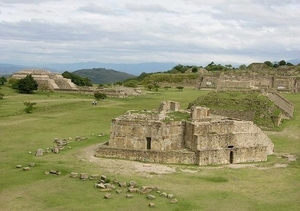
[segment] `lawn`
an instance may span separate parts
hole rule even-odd
[[[189,89],[179,90],[175,88],[166,90],[161,90],[137,97],[119,98],[108,98],[98,102],[97,106],[92,105],[93,96],[80,93],[53,93],[43,92],[30,95],[21,95],[16,93],[4,86],[0,91],[5,93],[4,99],[0,100],[0,140],[1,144],[0,155],[0,210],[102,210],[126,210],[135,211],[146,210],[150,201],[146,199],[146,195],[134,194],[133,198],[125,198],[126,193],[119,194],[111,193],[114,197],[108,200],[104,199],[104,193],[94,187],[94,181],[82,181],[68,177],[71,172],[75,172],[105,175],[111,179],[115,178],[121,181],[136,181],[141,185],[151,185],[156,186],[163,191],[174,194],[178,200],[178,204],[170,204],[169,200],[154,192],[156,197],[154,210],[274,210],[300,210],[300,161],[290,162],[278,155],[269,156],[268,162],[255,163],[256,167],[232,168],[225,166],[210,166],[202,167],[191,165],[167,165],[176,169],[175,173],[167,174],[151,174],[147,176],[141,176],[132,171],[132,175],[124,174],[115,174],[111,172],[109,165],[101,168],[95,163],[78,158],[78,154],[84,149],[92,145],[107,141],[109,137],[111,119],[116,117],[131,109],[157,109],[161,100],[172,100],[180,102],[182,108],[186,108],[190,102],[208,92]],[[289,121],[284,121],[281,132],[266,132],[274,143],[276,153],[289,153],[300,158],[300,94],[284,94],[285,97],[295,104],[295,117]],[[55,138],[63,139],[71,137],[69,147],[57,154],[50,153],[39,157],[33,155],[37,149],[51,147]],[[36,109],[30,114],[24,113],[24,101],[36,102]],[[37,164],[28,171],[16,168],[17,165],[27,166],[31,162]],[[44,171],[59,170],[61,175],[45,175]],[[87,137],[85,141],[75,142],[75,136]],[[284,163],[288,166],[279,168],[274,166],[283,166]],[[104,136],[98,137],[101,132]]]

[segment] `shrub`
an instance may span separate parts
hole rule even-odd
[[[35,107],[36,103],[33,103],[29,101],[25,101],[27,102],[24,102],[24,105],[27,107],[23,110],[27,113],[33,113],[31,112],[35,109],[34,105]]]
[[[107,97],[105,93],[96,92],[95,91],[94,96],[97,100],[101,99],[105,99]]]

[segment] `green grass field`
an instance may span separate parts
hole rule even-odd
[[[99,102],[96,107],[91,104],[93,99],[92,95],[61,93],[37,93],[33,95],[19,95],[5,86],[0,91],[5,93],[4,99],[0,100],[0,139],[1,143],[0,154],[0,210],[10,211],[21,210],[96,210],[138,211],[150,209],[167,211],[197,210],[272,210],[277,211],[286,210],[293,211],[300,210],[300,161],[290,162],[277,155],[270,156],[267,162],[255,163],[256,167],[230,168],[223,166],[210,166],[202,167],[190,165],[167,165],[177,170],[173,174],[151,174],[151,177],[143,177],[134,173],[130,175],[114,174],[109,170],[109,165],[101,168],[96,164],[79,159],[77,155],[82,149],[95,144],[107,141],[109,137],[111,119],[131,109],[157,109],[161,100],[173,100],[181,103],[181,108],[186,108],[190,102],[208,91],[198,91],[190,89],[179,91],[175,88],[151,93],[139,97],[119,98],[108,98]],[[104,193],[94,187],[94,181],[82,181],[68,177],[72,171],[82,173],[106,175],[111,179],[115,178],[121,181],[128,181],[135,180],[141,185],[153,185],[158,187],[163,191],[174,194],[178,200],[178,204],[170,204],[169,200],[155,193],[155,208],[148,208],[149,201],[145,195],[135,194],[132,199],[125,198],[125,193],[119,195],[112,192],[113,198],[108,200],[104,199]],[[266,132],[274,143],[276,153],[289,153],[300,158],[300,94],[284,94],[285,97],[295,104],[295,118],[284,122],[282,132]],[[57,154],[48,153],[43,156],[34,156],[35,149],[52,147],[54,138],[68,138],[73,137],[70,143],[71,149],[66,149]],[[30,115],[24,112],[24,101],[36,102],[37,108]],[[36,162],[29,172],[15,167],[19,164],[26,166],[31,162]],[[61,171],[61,175],[43,174],[52,169]],[[76,136],[83,136],[89,139],[79,142],[73,141]],[[287,167],[274,168],[275,164],[287,164]],[[98,133],[105,133],[104,137],[97,137]]]

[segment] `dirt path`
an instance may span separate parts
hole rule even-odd
[[[175,172],[175,167],[159,164],[151,163],[144,163],[133,161],[132,161],[117,159],[99,158],[94,156],[97,148],[98,147],[103,144],[95,144],[97,145],[93,145],[81,150],[79,154],[78,153],[78,158],[83,161],[90,162],[94,163],[100,167],[106,169],[108,172],[116,174],[121,174],[130,175],[134,173],[140,175],[140,176],[151,177],[155,175],[169,174]]]

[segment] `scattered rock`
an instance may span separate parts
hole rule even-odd
[[[24,172],[25,171],[29,171],[30,169],[30,167],[23,167]]]
[[[296,156],[289,154],[283,154],[282,156],[283,158],[287,158],[289,162],[292,162],[297,160],[296,157]]]
[[[105,189],[106,188],[104,184],[103,183],[99,183],[94,186],[97,188]]]
[[[83,180],[88,180],[89,177],[87,173],[81,173],[80,175],[80,179]]]
[[[44,154],[44,150],[42,149],[37,149],[36,153],[34,154],[37,156],[42,156]]]
[[[164,192],[160,194],[161,196],[166,197],[169,195],[165,192]]]
[[[139,192],[138,191],[138,189],[137,188],[133,188],[129,187],[128,190],[128,192],[133,193]]]
[[[109,183],[106,183],[103,185],[107,188],[115,190],[116,189],[115,186]]]
[[[175,198],[171,200],[170,203],[173,204],[177,204],[178,202],[179,201]]]
[[[50,170],[49,174],[50,172],[50,174],[61,175],[61,172],[56,170]]]
[[[126,198],[133,198],[133,195],[131,194],[126,194]]]
[[[95,174],[91,175],[89,179],[91,180],[95,180],[99,179],[99,175],[98,174]]]
[[[47,175],[50,173],[49,171],[45,171],[44,174]]]
[[[111,192],[113,190],[109,188],[104,188],[106,189],[101,189],[100,192]]]
[[[137,188],[135,187],[137,187],[137,183],[134,181],[130,181],[129,183],[129,187]]]
[[[77,178],[79,174],[76,172],[71,172],[70,177],[73,178]]]
[[[167,198],[172,199],[174,198],[174,195],[173,194],[169,194],[168,193]]]
[[[120,182],[118,183],[120,187],[127,187],[127,183],[125,182]]]
[[[54,146],[52,149],[52,152],[56,154],[60,153],[58,152],[60,151],[58,146]]]
[[[139,190],[138,192],[144,194],[149,193],[153,191],[153,187],[147,186],[142,186]]]
[[[29,163],[30,168],[31,167],[34,167],[36,165],[34,164],[36,163],[33,162]]]
[[[100,179],[104,181],[108,180],[106,179],[108,178],[104,175],[101,175]]]
[[[155,204],[152,202],[151,202],[147,205],[150,207],[155,207]]]
[[[118,194],[120,194],[124,191],[120,190],[116,190],[117,195]]]
[[[111,199],[112,198],[111,194],[107,193],[104,195],[105,200],[106,199]]]
[[[16,168],[22,168],[22,165],[17,165]]]
[[[147,195],[147,199],[151,200],[155,200],[153,199],[157,198],[153,195]]]

